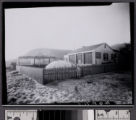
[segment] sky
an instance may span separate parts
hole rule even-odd
[[[130,43],[130,24],[129,7],[129,3],[113,3],[112,5],[106,6],[97,6],[63,7],[48,7],[26,8],[19,8],[5,9],[5,52],[6,60],[10,60],[26,54],[28,52],[33,49],[41,48],[45,48],[64,49],[73,50],[79,48],[83,46],[87,46],[101,43],[105,42],[110,45],[122,43]]]

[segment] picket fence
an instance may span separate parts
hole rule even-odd
[[[25,74],[33,78],[39,82],[43,84],[49,83],[49,82],[57,80],[61,80],[75,78],[73,79],[78,78],[82,76],[96,74],[110,72],[117,71],[118,69],[117,65],[113,64],[104,64],[100,65],[83,65],[78,67],[78,70],[76,67],[70,68],[61,68],[47,69],[47,70],[42,68],[23,66],[17,66],[17,70],[24,74]]]
[[[44,79],[44,83],[47,83],[51,81],[57,80],[61,80],[73,78],[77,78],[77,68],[75,67],[71,68],[62,68],[50,69],[46,70],[45,68],[43,73],[44,75],[43,74]]]

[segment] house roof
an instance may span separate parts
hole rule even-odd
[[[68,54],[71,54],[81,52],[89,51],[94,50],[100,46],[104,44],[107,44],[105,43],[100,43],[102,44],[98,44],[89,46],[84,46],[81,48],[74,50],[73,51]]]

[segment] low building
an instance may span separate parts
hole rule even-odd
[[[45,66],[46,66],[50,63],[56,60],[57,59],[56,57],[48,56],[22,56],[18,58],[17,63],[16,70],[23,74],[24,74],[34,79],[38,82],[42,84],[43,84],[44,80],[43,73]]]
[[[53,61],[57,60],[56,59],[55,57],[47,56],[49,57],[45,56],[21,56],[23,57],[19,57],[17,63],[19,66],[43,66],[44,67]]]
[[[112,62],[116,62],[116,53],[108,44],[104,43],[101,43],[103,44],[99,44],[90,46],[85,46],[81,48],[74,50],[66,55],[64,57],[65,60],[71,62],[75,64],[82,65],[91,65],[102,64]]]

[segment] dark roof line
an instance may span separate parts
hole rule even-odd
[[[106,43],[99,43],[101,44],[97,44],[89,46],[84,46],[75,50],[74,50],[68,54],[70,54],[79,52],[83,52],[93,50],[104,44],[108,45],[112,50],[112,48]]]

